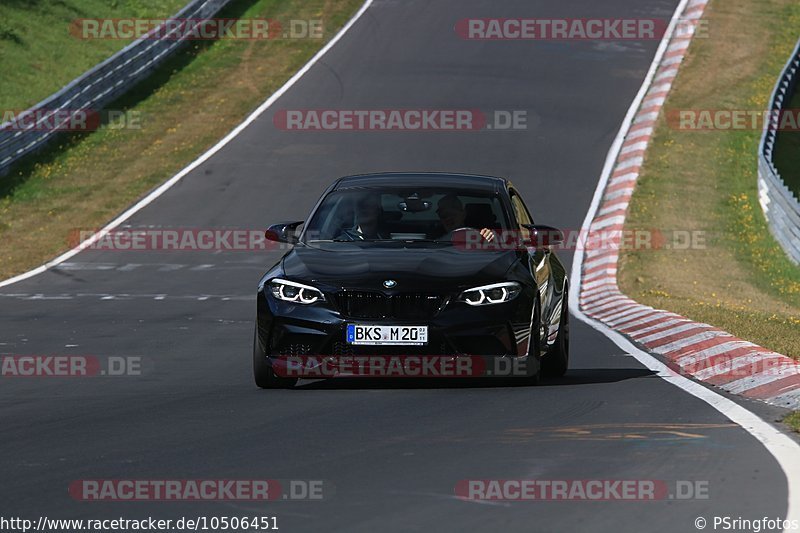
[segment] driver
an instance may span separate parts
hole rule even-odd
[[[389,239],[390,235],[385,232],[381,226],[381,221],[382,209],[379,195],[375,193],[366,193],[357,199],[355,210],[355,227],[350,229],[344,230],[342,234],[339,238],[345,238],[351,240],[382,240]]]
[[[466,213],[463,205],[460,199],[455,194],[449,194],[442,197],[437,204],[437,214],[446,232],[442,239],[447,240],[451,240],[454,231],[460,229],[472,229],[465,225]],[[490,229],[486,228],[482,228],[479,233],[486,241],[491,242],[495,239],[495,233]]]

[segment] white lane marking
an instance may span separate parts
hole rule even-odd
[[[618,319],[624,316],[628,316],[632,313],[638,312],[638,304],[629,299],[622,305],[618,305],[595,314],[598,319],[601,319],[611,321]]]
[[[710,367],[706,354],[696,358],[692,357],[680,360],[683,368],[698,364],[699,368],[691,373],[695,378],[702,380],[728,373],[735,375],[741,370],[758,363],[758,361],[764,357],[764,353],[756,350],[754,350],[730,359],[726,358]]]
[[[255,295],[215,295],[203,294],[173,295],[160,293],[158,294],[149,294],[145,293],[139,294],[121,293],[117,294],[97,293],[55,294],[51,295],[47,295],[40,293],[26,293],[4,294],[0,293],[0,298],[5,299],[11,299],[27,301],[37,301],[87,299],[110,301],[139,299],[158,300],[191,300],[204,301],[211,300],[234,301],[249,301],[253,299]]]
[[[642,328],[636,327],[626,327],[626,333],[631,336],[635,337],[637,341],[641,340],[641,337],[650,332],[672,326],[681,323],[687,322],[689,319],[681,318],[674,318],[676,319],[662,320],[657,324]]]
[[[672,52],[680,50],[684,50],[688,48],[690,43],[689,38],[681,41],[677,41],[668,47],[668,52]]]
[[[652,348],[653,351],[660,354],[668,354],[679,351],[690,351],[692,346],[704,344],[710,341],[722,338],[726,338],[735,339],[732,335],[716,329],[710,329],[710,326],[703,324],[697,324],[697,329],[702,329],[703,331],[687,337],[686,336],[671,343]]]
[[[597,315],[614,315],[623,312],[635,303],[623,295],[616,296],[614,300],[608,303],[605,303],[592,308]]]
[[[102,271],[109,270],[113,270],[117,268],[117,265],[113,264],[104,263],[64,262],[59,267],[59,269],[68,271],[83,270],[97,270]]]
[[[753,374],[725,384],[721,387],[729,392],[735,394],[744,393],[750,389],[771,383],[790,376],[790,373],[781,374],[776,371],[773,372]]]
[[[748,348],[759,349],[764,354],[764,350],[761,347],[749,342],[739,339],[739,340],[724,342],[720,344],[699,350],[692,355],[700,356],[706,359],[722,354],[731,352],[740,348]]]
[[[612,216],[595,223],[591,226],[594,231],[611,226],[622,223],[626,220],[624,215],[619,215],[617,216]]]
[[[621,154],[645,150],[648,144],[647,142],[642,141],[640,142],[632,143],[621,150]]]
[[[677,334],[696,329],[703,329],[707,330],[711,329],[711,326],[703,325],[697,323],[693,321],[688,321],[686,324],[664,331],[652,334],[646,335],[642,337],[637,337],[637,341],[646,344]],[[690,340],[697,336],[692,337],[685,337],[679,340],[681,346],[694,343]]]
[[[594,268],[605,264],[612,263],[616,263],[618,259],[618,254],[609,254],[609,255],[587,262],[585,266],[588,269]]]
[[[606,199],[609,200],[627,195],[631,194],[633,189],[632,185],[630,188],[626,188],[611,192],[606,195]]]
[[[657,373],[659,377],[705,402],[733,422],[739,425],[761,443],[775,458],[787,478],[787,510],[786,519],[800,521],[800,445],[747,409],[698,383],[677,374],[653,356],[639,349],[621,334],[602,323],[587,316],[579,309],[579,298],[581,290],[581,270],[584,252],[579,246],[573,258],[569,299],[571,309],[575,317],[602,333],[622,349],[629,353],[647,368]],[[681,0],[674,13],[668,29],[661,42],[639,92],[632,102],[621,127],[609,150],[599,182],[582,226],[583,231],[587,231],[596,214],[618,153],[638,111],[640,105],[652,83],[679,19],[689,0]]]
[[[601,278],[608,279],[613,278],[616,272],[616,267],[609,267],[607,268],[600,268],[600,269],[586,274],[585,277],[587,281],[592,280],[596,278]]]
[[[604,293],[607,293],[608,296],[617,292],[616,284],[608,280],[598,282],[593,282],[593,286],[591,287],[584,286],[582,293],[583,298],[587,298]]]
[[[617,288],[615,283],[606,278],[604,278],[599,280],[587,283],[584,286],[588,293],[589,289],[601,288],[605,290],[616,290]]]
[[[683,61],[684,56],[681,54],[665,59],[663,63],[665,66],[680,63]]]
[[[609,181],[609,185],[616,185],[624,182],[635,181],[638,177],[638,172],[632,172],[630,173],[624,174],[617,177],[613,178]]]
[[[639,166],[643,163],[643,156],[636,156],[625,160],[621,162],[616,166],[616,170],[619,171],[630,167]]]
[[[653,126],[644,127],[632,128],[625,140],[627,142],[631,142],[636,139],[645,138],[645,137],[649,139],[652,135],[654,130]]]
[[[611,318],[607,319],[608,323],[618,328],[620,324],[629,322],[631,320],[645,316],[651,316],[653,309],[646,309],[634,308],[636,309],[627,312],[621,315]]]
[[[657,96],[655,97],[651,97],[646,100],[642,103],[645,108],[652,106],[660,106],[665,102],[666,98],[662,96]]]
[[[662,71],[659,75],[655,77],[654,82],[658,82],[666,78],[669,78],[677,76],[679,68],[670,68]]]
[[[653,93],[660,92],[669,91],[671,88],[671,82],[666,82],[652,88]]]
[[[638,115],[635,119],[635,123],[642,123],[647,122],[647,123],[655,121],[658,117],[659,113],[654,111],[649,113]]]
[[[124,212],[102,229],[77,246],[52,260],[29,271],[0,282],[0,287],[4,287],[38,275],[68,260],[93,244],[163,194],[196,168],[208,160],[237,136],[263,113],[298,81],[334,46],[366,11],[374,0],[366,0],[359,10],[331,40],[308,61],[305,65],[232,131],[215,145],[171,178]]]
[[[621,299],[626,297],[620,292],[616,291],[613,292],[606,290],[600,294],[590,295],[584,293],[583,298],[584,303],[586,304],[603,301],[608,302]]]
[[[620,201],[616,203],[611,203],[599,211],[598,215],[601,216],[609,214],[620,211],[624,213],[627,209],[627,201],[623,200],[625,201]]]
[[[656,318],[661,315],[660,311],[650,309],[632,317],[628,317],[620,321],[610,321],[613,325],[613,326],[619,330],[630,327],[633,325],[637,325],[653,321]]]
[[[239,262],[227,262],[224,264],[201,264],[197,265],[153,262],[151,263],[104,263],[82,262],[65,262],[53,268],[62,271],[104,271],[127,272],[139,271],[149,269],[155,269],[161,272],[172,272],[180,270],[201,271],[225,269],[229,270],[236,269],[260,269],[262,265],[241,261]]]

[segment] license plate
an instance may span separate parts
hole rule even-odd
[[[426,345],[428,341],[428,326],[381,326],[369,325],[349,324],[347,327],[347,343],[357,345]]]

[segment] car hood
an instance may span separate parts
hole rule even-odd
[[[381,289],[384,281],[390,279],[396,281],[398,290],[411,287],[417,290],[481,285],[501,281],[518,258],[514,251],[494,252],[460,250],[451,246],[441,247],[403,247],[356,243],[331,243],[327,245],[312,246],[299,245],[286,255],[283,261],[283,270],[287,277],[344,288],[368,288]]]

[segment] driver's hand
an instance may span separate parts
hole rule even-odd
[[[488,242],[493,242],[494,238],[495,240],[495,235],[493,231],[487,228],[484,228],[480,230],[480,232],[481,236]]]

